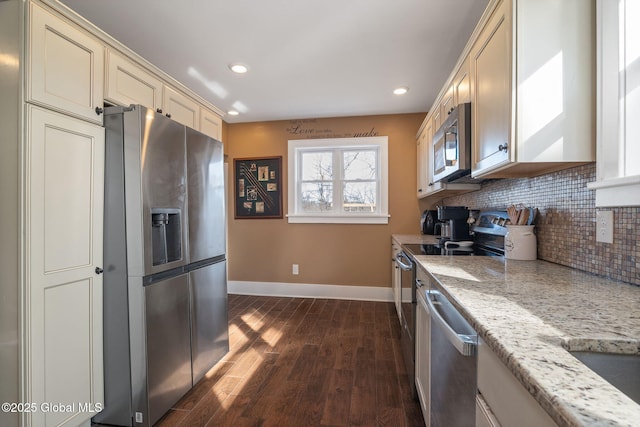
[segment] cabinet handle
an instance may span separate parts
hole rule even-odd
[[[98,275],[103,273],[104,270],[101,268],[100,267],[96,267],[95,269],[95,273]]]
[[[423,191],[420,187],[418,190],[419,193]]]
[[[171,114],[167,113],[166,116],[166,117],[171,118]]]
[[[97,107],[96,106],[95,111],[97,115],[101,115],[104,111],[105,110],[101,107]]]
[[[156,111],[158,113],[162,114],[162,109],[161,108],[157,108]]]
[[[424,285],[424,284],[420,279],[416,279],[416,285],[418,288],[422,288]]]
[[[432,186],[435,184],[432,182],[431,182],[427,185]]]
[[[503,143],[505,144],[500,144],[498,148],[499,151],[502,151],[507,152],[508,148],[508,143]]]

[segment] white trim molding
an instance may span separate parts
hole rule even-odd
[[[349,300],[375,301],[382,302],[393,302],[393,295],[391,287],[353,286],[318,284],[288,283],[280,282],[264,282],[236,281],[228,280],[228,294],[268,296],[310,298],[340,299]]]

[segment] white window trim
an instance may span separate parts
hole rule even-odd
[[[389,180],[388,173],[388,137],[384,136],[374,137],[340,138],[295,140],[288,140],[288,212],[287,217],[289,223],[332,223],[355,224],[388,224],[388,184]],[[369,214],[360,212],[348,214],[340,213],[331,213],[313,214],[296,212],[297,206],[298,173],[297,164],[297,153],[301,148],[308,149],[316,149],[342,147],[362,148],[367,146],[374,146],[378,148],[380,162],[379,177],[380,186],[379,197],[380,212]]]
[[[596,207],[640,206],[640,175],[627,175],[624,167],[625,145],[636,142],[626,140],[622,127],[625,119],[624,102],[619,100],[619,94],[624,92],[625,88],[620,86],[619,65],[620,47],[619,43],[620,19],[620,8],[624,1],[597,0],[597,7],[597,129],[597,181],[588,184],[588,188],[596,191]]]

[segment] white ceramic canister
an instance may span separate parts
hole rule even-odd
[[[534,225],[506,225],[507,233],[505,237],[505,259],[524,260],[537,260],[537,243],[536,236],[534,233]]]

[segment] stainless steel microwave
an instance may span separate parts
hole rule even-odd
[[[451,111],[434,135],[432,146],[433,150],[432,154],[433,164],[433,178],[434,182],[442,181],[445,182],[451,182],[464,176],[469,175],[471,167],[471,103],[464,103],[457,106]]]

